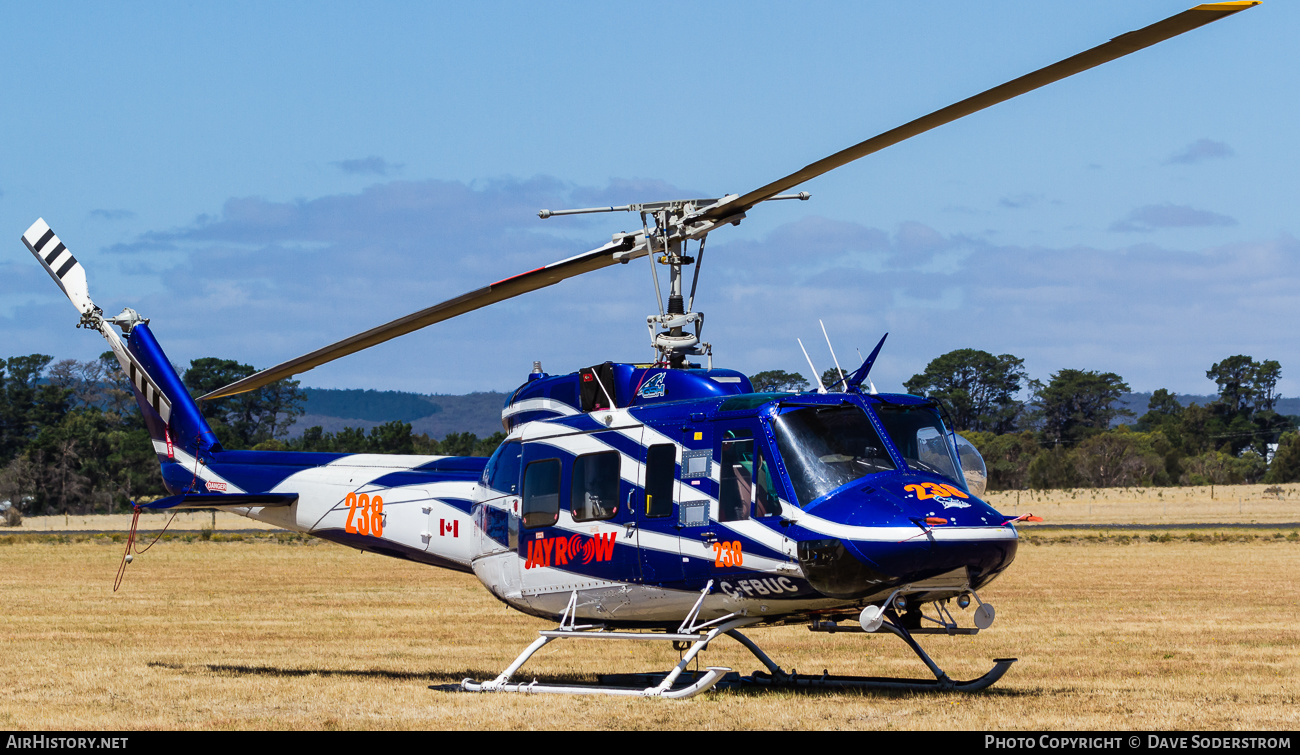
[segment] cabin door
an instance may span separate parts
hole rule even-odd
[[[642,578],[647,585],[675,586],[683,577],[677,498],[679,483],[679,445],[647,427],[643,432],[636,489],[629,500],[636,530]]]
[[[595,587],[600,582],[640,582],[640,565],[636,549],[634,519],[628,504],[635,491],[636,461],[626,458],[617,448],[628,445],[616,432],[597,433],[556,437],[524,443],[517,551],[521,580],[525,595],[541,595],[556,591],[568,592],[577,587]]]

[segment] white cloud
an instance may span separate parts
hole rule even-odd
[[[1150,232],[1160,228],[1172,228],[1226,226],[1234,226],[1238,224],[1234,218],[1224,215],[1187,206],[1166,203],[1159,205],[1150,205],[1138,208],[1132,211],[1122,219],[1113,223],[1108,229],[1113,232]]]
[[[1230,146],[1223,142],[1202,138],[1188,145],[1165,160],[1164,164],[1179,164],[1190,165],[1213,159],[1219,159],[1234,156],[1235,153]]]
[[[370,156],[365,158],[343,160],[330,163],[345,173],[367,175],[386,176],[399,171],[404,165],[390,163],[382,157],[376,156]]]

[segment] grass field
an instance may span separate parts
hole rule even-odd
[[[836,692],[713,692],[685,701],[476,694],[430,690],[429,686],[493,677],[547,624],[506,609],[470,577],[296,537],[163,541],[133,563],[119,592],[111,588],[123,545],[106,537],[0,536],[0,603],[3,607],[5,663],[0,664],[0,729],[734,729],[1300,729],[1300,536],[1287,531],[1104,533],[1039,529],[1029,534],[1012,569],[981,593],[999,609],[996,625],[976,637],[925,637],[926,649],[956,678],[978,677],[998,656],[1021,659],[995,688],[973,695]],[[886,636],[812,634],[801,626],[750,633],[787,670],[922,677],[925,671],[899,640]],[[678,658],[670,648],[629,643],[571,643],[548,646],[526,666],[520,678],[594,679],[593,672],[667,670]],[[750,673],[758,662],[731,640],[719,640],[703,661]]]
[[[1044,517],[1046,524],[1110,524],[1123,523],[1169,525],[1183,523],[1300,523],[1300,484],[1274,485],[1257,484],[1224,486],[1120,488],[998,492],[985,496],[986,500],[1001,512],[1016,515],[1030,513]]]

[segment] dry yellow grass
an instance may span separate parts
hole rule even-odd
[[[178,511],[173,521],[171,512],[159,512],[146,510],[141,512],[138,526],[141,531],[158,531],[166,527],[169,532],[188,531],[199,531],[205,528],[212,529],[217,532],[255,529],[274,530],[279,528],[231,513],[207,511]],[[0,534],[7,532],[39,532],[72,531],[96,532],[129,530],[132,516],[128,513],[109,515],[58,515],[25,517],[18,527],[0,529]]]
[[[1227,486],[1118,488],[1002,492],[989,494],[985,499],[1001,512],[1016,515],[1030,513],[1044,517],[1046,524],[1106,524],[1129,523],[1165,525],[1184,523],[1300,523],[1300,484],[1273,486],[1260,484]]]
[[[0,665],[0,728],[37,729],[694,729],[1296,729],[1300,724],[1300,542],[1255,531],[1239,542],[1057,541],[1046,535],[1024,545],[1013,568],[981,594],[998,606],[998,623],[977,637],[925,637],[926,648],[956,678],[976,677],[998,656],[1022,659],[994,689],[974,695],[860,693],[714,692],[686,701],[471,694],[429,690],[467,677],[491,678],[547,625],[497,604],[474,578],[329,545],[262,542],[162,542],[132,564],[121,591],[110,590],[121,544],[36,542],[0,536],[0,580],[5,662]],[[886,636],[826,635],[791,627],[750,633],[787,669],[920,677],[924,670],[898,640]],[[667,669],[678,657],[666,647],[621,643],[574,642],[546,648],[528,664],[524,676],[591,678],[595,671]],[[752,671],[758,663],[735,643],[720,639],[705,655],[705,663]]]

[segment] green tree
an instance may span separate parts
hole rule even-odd
[[[1257,362],[1247,355],[1235,355],[1211,366],[1205,375],[1219,386],[1219,400],[1231,414],[1273,410],[1277,400],[1276,385],[1280,377],[1280,364],[1272,360]]]
[[[477,441],[474,447],[473,455],[479,457],[490,457],[501,443],[504,442],[507,436],[505,432],[498,431],[492,435]]]
[[[1183,475],[1180,482],[1186,485],[1231,484],[1254,483],[1260,481],[1267,470],[1264,458],[1249,449],[1240,456],[1213,450],[1183,460]]]
[[[1146,431],[1176,424],[1177,419],[1182,415],[1184,408],[1177,398],[1177,394],[1162,388],[1155,391],[1148,402],[1147,412],[1138,419],[1134,429],[1141,431]]]
[[[472,456],[478,441],[477,435],[470,433],[463,433],[453,432],[447,434],[438,444],[438,454],[452,456]]]
[[[109,474],[104,462],[108,454],[108,426],[102,411],[95,407],[70,411],[59,424],[44,426],[26,450],[26,455],[36,463],[38,468],[35,511],[66,514],[76,509],[78,513],[87,513],[94,508],[96,494],[104,491],[102,483]]]
[[[1235,355],[1211,366],[1205,375],[1219,386],[1219,397],[1211,408],[1226,427],[1218,438],[1220,449],[1227,453],[1239,455],[1248,447],[1261,456],[1265,456],[1269,444],[1278,442],[1282,434],[1296,428],[1295,421],[1276,413],[1275,408],[1277,400],[1276,385],[1281,375],[1280,364],[1272,360],[1256,361],[1247,355]]]
[[[770,370],[757,373],[750,378],[753,389],[756,393],[773,392],[801,392],[808,389],[809,383],[800,373],[789,373],[779,370]]]
[[[840,372],[836,367],[831,367],[824,371],[821,376],[822,385],[829,391],[842,391],[845,387],[845,383],[851,372],[845,371],[842,378]]]
[[[200,403],[200,410],[225,448],[246,449],[266,441],[284,437],[296,418],[304,412],[305,395],[297,380],[285,379],[252,391]],[[230,360],[206,357],[193,360],[181,379],[194,397],[201,396],[257,372],[253,367]]]
[[[1274,484],[1296,482],[1300,481],[1300,433],[1290,432],[1281,437],[1278,447],[1274,456],[1263,479],[1263,483]]]
[[[416,452],[412,435],[412,426],[408,423],[395,420],[384,424],[371,428],[368,441],[369,452],[376,453],[409,454]]]
[[[1047,386],[1038,381],[1030,381],[1034,395],[1034,418],[1041,430],[1044,445],[1066,442],[1073,443],[1108,429],[1113,419],[1122,416],[1131,416],[1132,412],[1115,406],[1119,398],[1129,391],[1129,386],[1117,374],[1071,369],[1063,369],[1054,374]]]
[[[1027,472],[1027,484],[1030,489],[1058,489],[1079,487],[1082,482],[1078,474],[1074,449],[1063,446],[1057,446],[1040,450],[1030,463]]]
[[[1170,436],[1176,438],[1184,456],[1195,456],[1216,448],[1222,443],[1222,439],[1226,433],[1226,426],[1221,417],[1217,416],[1211,409],[1194,403],[1184,409],[1176,421],[1176,433]]]
[[[931,361],[923,372],[911,378],[903,384],[909,393],[938,400],[944,405],[958,431],[994,432],[1000,434],[1013,432],[1024,405],[1015,398],[1026,378],[1022,360],[1009,354],[995,356],[987,352],[971,349],[962,349],[947,353]]]
[[[989,475],[988,489],[992,491],[1025,489],[1028,485],[1028,472],[1030,464],[1040,450],[1033,432],[1008,433],[999,435],[990,432],[962,431],[961,435],[974,444],[984,460]]]
[[[1140,485],[1169,484],[1163,451],[1169,444],[1160,433],[1149,434],[1134,432],[1122,425],[1114,430],[1093,435],[1077,445],[1074,454],[1074,461],[1080,484],[1089,487],[1126,487]]]
[[[51,356],[35,354],[26,356],[8,358],[0,370],[0,463],[6,463],[22,452],[44,427],[57,425],[69,409],[69,391],[54,384],[42,381],[47,367],[52,360]]]

